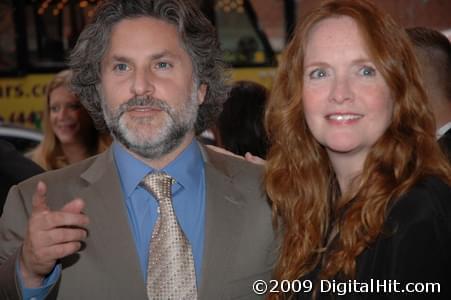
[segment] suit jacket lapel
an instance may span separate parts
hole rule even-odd
[[[240,234],[240,229],[244,225],[240,222],[244,219],[241,207],[246,204],[236,191],[232,182],[232,178],[233,174],[229,174],[222,157],[205,148],[201,147],[205,162],[206,192],[205,240],[204,241],[204,254],[202,262],[202,268],[201,281],[199,289],[199,299],[208,299],[210,295],[215,294],[224,288],[224,283],[226,280],[226,274],[229,274],[230,259],[234,246],[238,241]]]
[[[111,271],[105,275],[111,278],[110,290],[116,288],[119,295],[122,290],[120,286],[126,285],[124,299],[147,299],[145,286],[134,241],[128,219],[122,191],[120,187],[120,182],[114,162],[111,148],[104,154],[100,155],[96,161],[81,177],[91,184],[81,191],[80,197],[86,199],[87,205],[85,210],[91,221],[89,227],[90,231],[90,235],[86,243],[89,244],[90,240],[97,239],[92,244],[98,249],[91,249],[99,254],[99,265],[106,266],[106,269]],[[121,298],[117,293],[116,298]]]

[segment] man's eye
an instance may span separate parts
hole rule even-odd
[[[55,112],[53,113],[58,112],[59,108],[58,106],[50,106],[50,108],[49,108],[51,112]]]
[[[323,69],[316,69],[309,73],[309,77],[312,79],[319,79],[323,78],[327,76],[327,72]]]
[[[121,71],[121,72],[126,71],[129,69],[128,65],[124,63],[118,63],[120,64],[116,64],[114,67],[114,70]]]
[[[171,65],[169,63],[165,62],[158,62],[156,66],[157,69],[165,69],[170,67]]]
[[[364,76],[374,76],[376,75],[376,71],[375,68],[369,66],[366,66],[362,67],[359,71],[360,74]]]

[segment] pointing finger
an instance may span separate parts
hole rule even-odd
[[[81,199],[79,198],[77,198],[75,199],[64,205],[64,206],[61,210],[62,212],[75,213],[81,213],[85,206],[85,202]]]
[[[49,211],[49,210],[46,199],[47,187],[45,183],[41,181],[39,181],[36,187],[35,193],[33,194],[32,203],[32,208],[34,213]]]

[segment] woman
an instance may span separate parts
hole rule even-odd
[[[81,104],[77,96],[72,93],[69,87],[72,75],[71,71],[66,70],[57,74],[47,87],[47,100],[44,115],[44,139],[32,153],[31,158],[44,169],[48,170],[57,169],[82,160],[101,152],[111,143],[111,139],[108,135],[99,133],[95,128],[93,122],[88,113]]]
[[[418,65],[404,31],[368,0],[327,1],[303,18],[284,54],[267,108],[266,121],[271,147],[269,151],[265,181],[269,196],[273,203],[275,218],[284,230],[280,254],[275,271],[275,279],[300,280],[304,288],[297,296],[301,299],[399,299],[403,297],[431,299],[449,297],[450,282],[447,274],[451,266],[451,170],[435,141],[433,117],[427,105],[425,93],[419,81]],[[422,283],[433,282],[441,284],[441,293],[411,293],[397,293],[392,286],[396,284],[394,280],[398,281],[397,290],[403,290],[408,282]],[[364,283],[371,284],[371,278],[386,286],[379,286],[379,292],[369,285],[364,290]],[[269,293],[270,299],[285,299],[290,293]]]

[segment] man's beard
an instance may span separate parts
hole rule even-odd
[[[197,96],[197,84],[194,83],[190,97],[179,109],[170,107],[165,101],[159,99],[148,97],[135,97],[120,105],[115,111],[111,111],[107,105],[105,99],[102,99],[102,108],[104,117],[107,125],[114,138],[132,152],[147,159],[158,159],[167,154],[179,146],[188,132],[194,130],[194,125],[196,121],[198,109]],[[153,127],[157,125],[155,125],[152,117],[132,118],[125,115],[128,110],[137,106],[144,106],[147,108],[157,109],[168,115],[158,129]],[[145,125],[147,125],[148,129],[146,132]]]

